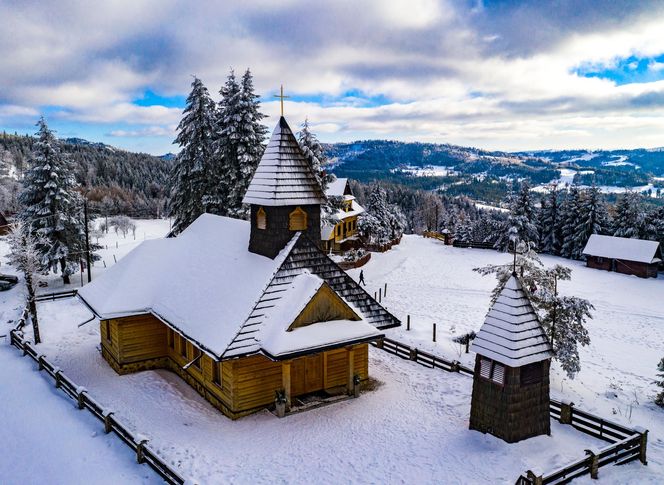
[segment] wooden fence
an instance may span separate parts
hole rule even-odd
[[[490,249],[494,249],[494,243],[488,242],[465,242],[454,239],[453,246],[459,248],[469,248]]]
[[[35,295],[35,301],[39,302],[40,301],[53,301],[65,298],[73,297],[77,295],[77,290],[75,289],[60,292],[44,293]]]
[[[16,327],[10,331],[10,343],[23,352],[23,356],[28,356],[38,364],[40,372],[42,370],[54,380],[55,387],[63,391],[65,395],[75,401],[79,409],[86,409],[104,424],[105,433],[113,432],[128,446],[136,453],[137,462],[147,464],[169,484],[185,484],[185,479],[163,461],[149,445],[149,440],[137,434],[132,433],[116,416],[114,412],[104,409],[89,393],[85,388],[76,384],[60,369],[47,360],[45,356],[38,353],[34,346],[23,335],[22,330],[26,323],[28,316],[28,310],[26,306]],[[69,297],[73,296],[71,291],[38,296],[37,301],[47,301],[66,297],[63,293],[69,293]],[[77,294],[74,289],[73,294]]]
[[[539,485],[567,483],[575,478],[588,474],[597,479],[599,468],[611,464],[621,465],[639,459],[643,464],[647,464],[646,455],[648,431],[642,428],[630,428],[574,408],[573,404],[550,399],[550,416],[563,424],[567,424],[584,433],[611,443],[600,450],[586,450],[586,456],[560,469],[538,476],[530,470],[518,478],[515,485]],[[449,361],[443,358],[407,345],[390,338],[383,338],[382,340],[372,344],[378,348],[404,359],[411,360],[429,368],[436,368],[451,372],[455,372],[472,377],[475,371],[462,365],[457,361]]]

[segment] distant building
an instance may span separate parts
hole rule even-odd
[[[473,342],[471,349],[476,355],[469,428],[474,430],[489,433],[510,443],[543,434],[550,434],[550,409],[549,378],[550,362],[553,355],[551,346],[535,312],[517,276],[513,274],[507,282],[489,311],[481,328]]]
[[[586,256],[588,267],[638,276],[644,278],[652,277],[656,278],[658,274],[658,267],[662,261],[662,255],[659,242],[646,240],[617,237],[593,234],[589,239],[582,253]]]
[[[352,192],[347,178],[340,178],[329,184],[326,194],[328,198],[338,197],[343,199],[343,208],[335,213],[336,224],[323,224],[321,228],[321,242],[323,250],[328,251],[341,252],[358,247],[360,244],[357,229],[357,217],[366,210],[357,203],[356,199]]]

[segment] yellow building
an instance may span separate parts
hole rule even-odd
[[[277,125],[243,200],[252,207],[250,222],[204,213],[177,237],[145,241],[96,280],[80,289],[78,294],[99,319],[102,357],[120,374],[152,369],[168,369],[178,374],[214,406],[233,419],[278,404],[287,409],[297,405],[297,398],[314,393],[322,399],[341,393],[358,393],[360,382],[369,378],[368,343],[384,336],[381,331],[401,324],[341,269],[320,249],[320,206],[326,199],[283,116]]]
[[[339,178],[329,184],[326,194],[328,198],[342,198],[342,208],[335,213],[336,224],[322,224],[321,229],[321,239],[322,249],[326,251],[341,252],[358,247],[360,243],[357,231],[357,220],[359,215],[366,211],[358,203],[352,192],[347,178]]]

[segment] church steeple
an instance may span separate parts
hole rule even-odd
[[[251,232],[249,250],[271,258],[275,257],[292,237],[295,231],[303,231],[315,244],[320,244],[320,205],[326,201],[324,193],[285,118],[281,116],[245,194],[243,202],[251,205]]]

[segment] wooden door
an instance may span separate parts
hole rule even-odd
[[[318,354],[311,356],[306,356],[294,359],[291,368],[291,395],[296,396],[322,390],[324,386],[323,381],[323,354]]]

